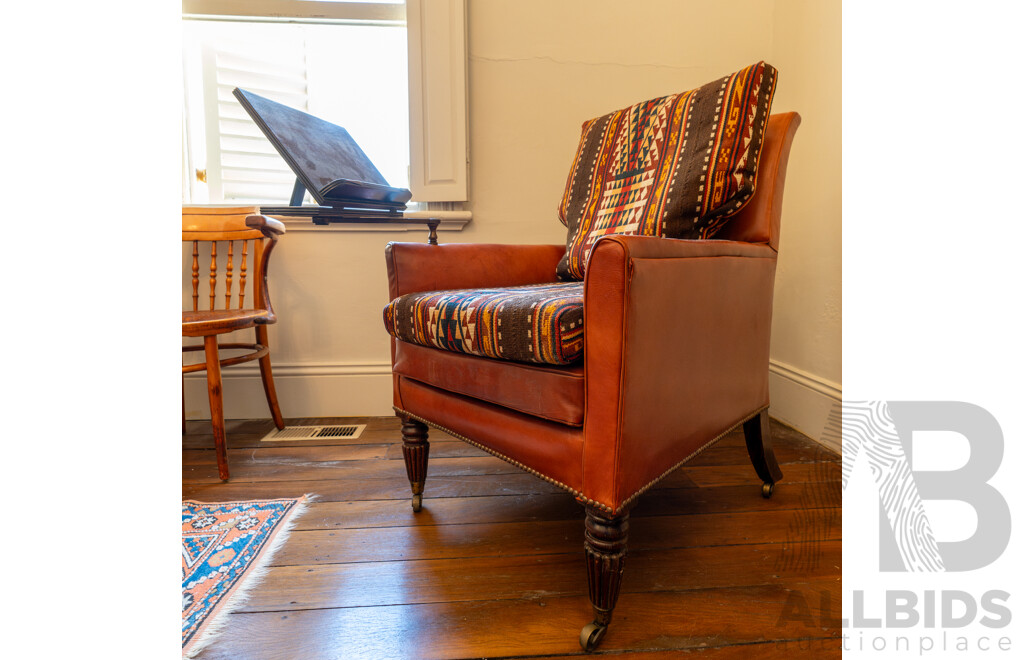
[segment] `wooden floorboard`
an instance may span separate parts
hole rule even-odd
[[[361,437],[262,442],[273,425],[267,420],[232,421],[227,424],[231,482],[219,482],[208,423],[190,422],[182,443],[182,498],[209,501],[316,494],[317,498],[276,555],[263,580],[199,659],[476,658],[579,658],[578,630],[591,619],[582,551],[583,510],[567,493],[467,444],[433,430],[423,512],[412,513],[396,418],[288,419],[289,425],[366,423]],[[614,621],[596,654],[640,660],[680,657],[714,660],[839,657],[841,593],[841,471],[839,457],[790,428],[772,422],[775,447],[784,475],[771,500],[763,499],[740,432],[731,433],[643,496],[632,511],[628,561]]]

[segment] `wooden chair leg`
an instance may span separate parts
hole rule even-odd
[[[184,373],[182,376],[182,392],[181,396],[182,402],[182,435],[186,435],[186,422],[184,390]]]
[[[612,617],[612,613],[618,598],[628,539],[628,512],[615,516],[609,516],[595,507],[587,506],[586,513],[584,546],[587,566],[589,594],[595,617],[593,622],[583,628],[580,635],[580,643],[586,652],[593,651],[604,637]]]
[[[762,497],[770,498],[774,490],[774,484],[782,478],[782,473],[775,456],[772,445],[771,433],[767,411],[762,411],[759,415],[744,423],[744,434],[749,455],[757,474],[763,482],[762,491]]]
[[[278,402],[273,377],[270,358],[270,353],[258,359],[264,389],[273,420],[277,429],[284,429],[285,426]],[[260,325],[255,328],[256,332],[257,342],[264,346],[268,346],[268,328],[264,325]]]
[[[415,512],[420,512],[422,504],[422,497],[427,471],[427,466],[429,453],[428,428],[425,424],[412,419],[403,417],[402,435],[403,439],[403,454],[412,491],[412,507]]]
[[[224,420],[221,373],[218,347],[216,334],[204,337],[207,378],[212,426],[214,436],[219,476],[224,482],[229,479]]]

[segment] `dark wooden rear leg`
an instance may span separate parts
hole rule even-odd
[[[269,352],[258,360],[264,389],[269,408],[276,428],[280,430],[284,429],[285,425],[278,401],[274,382]],[[268,326],[259,324],[255,329],[258,344],[265,347],[269,345]]]
[[[415,512],[420,512],[422,504],[422,497],[427,471],[427,466],[429,453],[428,428],[425,424],[412,419],[403,417],[402,435],[403,439],[403,454],[412,491],[412,507]]]
[[[612,613],[618,598],[628,538],[628,512],[615,516],[609,516],[595,507],[587,506],[586,513],[584,546],[587,564],[589,595],[595,616],[594,621],[583,628],[580,635],[580,643],[586,652],[593,651],[603,638],[612,617]]]
[[[773,493],[774,484],[782,478],[782,473],[775,456],[772,446],[771,433],[767,411],[762,411],[759,415],[745,422],[743,427],[748,453],[757,474],[763,482],[762,491],[762,496],[769,499]]]

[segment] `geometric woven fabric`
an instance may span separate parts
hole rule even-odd
[[[406,294],[392,301],[384,310],[384,323],[389,333],[397,339],[430,347],[491,358],[548,364],[565,365],[581,358],[583,350],[583,282],[569,282],[501,288],[455,290]]]
[[[648,100],[585,122],[559,209],[559,219],[568,227],[567,250],[556,270],[561,280],[583,280],[587,258],[597,238],[610,234],[630,234],[690,239],[709,238],[748,201],[754,190],[758,159],[778,73],[771,65],[761,62],[693,90]]]
[[[286,539],[289,526],[304,508],[307,498],[215,503],[182,501],[182,648],[184,657],[191,657],[209,642],[217,626],[217,619],[230,611],[253,581],[252,577],[269,558],[275,548]]]

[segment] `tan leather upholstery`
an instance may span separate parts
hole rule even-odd
[[[393,371],[414,380],[431,384],[436,387],[496,404],[515,411],[572,426],[582,426],[584,409],[584,378],[582,363],[561,367],[502,361],[430,348],[397,340]]]
[[[795,113],[772,115],[768,123],[761,157],[758,167],[758,178],[754,194],[742,210],[730,219],[715,236],[716,239],[732,240],[756,243],[767,243],[777,251],[779,247],[782,201],[788,161],[792,143],[801,118]]]
[[[712,241],[689,241],[637,236],[607,236],[598,240],[591,254],[584,285],[585,343],[583,368],[558,369],[495,361],[393,342],[395,407],[413,418],[449,430],[569,489],[582,501],[614,514],[624,510],[651,483],[735,426],[756,415],[768,405],[768,366],[773,290],[786,163],[799,115],[788,113],[770,117],[760,160],[756,192],[746,206]],[[387,247],[390,298],[411,292],[552,282],[563,246],[392,244]]]
[[[609,236],[597,241],[588,266],[585,296],[585,345],[587,414],[585,422],[584,491],[589,498],[616,510],[641,488],[721,434],[768,405],[767,370],[775,253],[769,246],[713,241],[688,241],[628,236]]]
[[[552,422],[426,385],[403,376],[397,376],[397,388],[408,411],[430,411],[430,417],[417,417],[516,463],[542,477],[572,491],[581,491],[583,484],[582,470],[583,432],[580,428]]]
[[[564,245],[508,245],[462,244],[435,245],[407,243],[389,243],[385,251],[388,268],[390,300],[407,293],[453,289],[499,287],[556,282],[555,268],[565,249]]]

